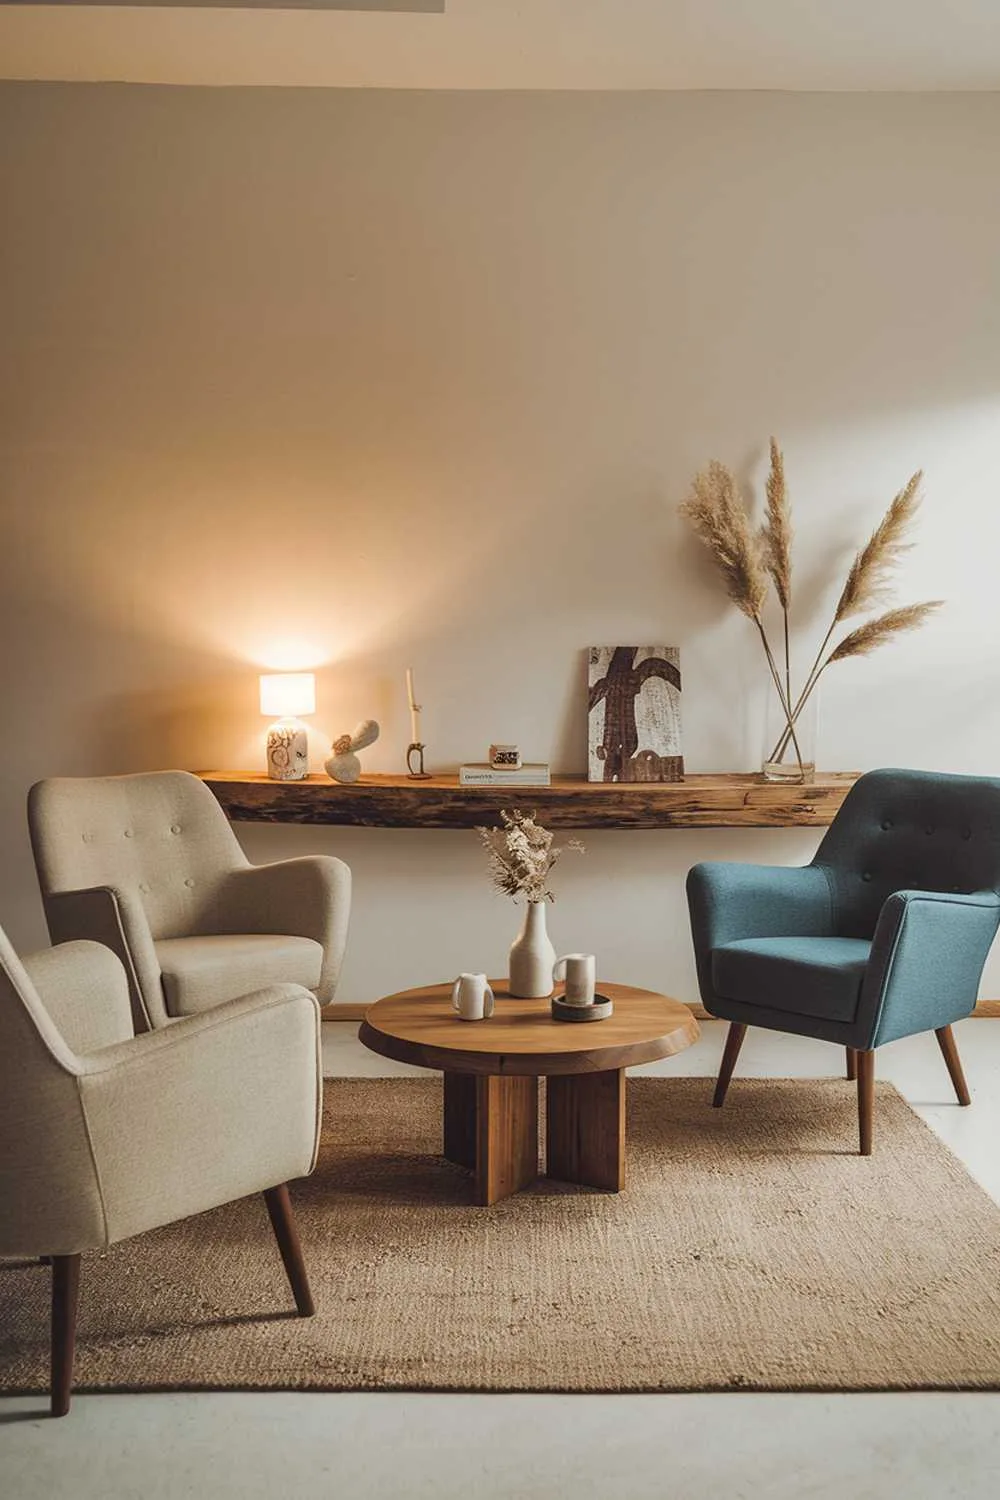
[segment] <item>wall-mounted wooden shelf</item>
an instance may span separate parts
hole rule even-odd
[[[437,776],[419,783],[404,776],[370,775],[351,786],[338,785],[324,775],[293,783],[272,782],[263,774],[234,771],[208,771],[200,774],[231,819],[239,821],[396,828],[464,829],[497,821],[501,807],[519,806],[536,810],[548,826],[563,829],[603,829],[828,827],[858,774],[854,773],[822,773],[808,786],[777,785],[748,774],[691,775],[678,784],[590,784],[582,778],[558,777],[549,788],[460,787],[456,776]],[[368,1005],[335,1002],[324,1009],[324,1021],[362,1020]],[[1000,1017],[1000,1001],[980,1001],[974,1014]]]
[[[368,775],[352,785],[341,785],[320,774],[298,782],[276,782],[262,774],[234,771],[211,771],[200,773],[232,821],[395,828],[465,829],[498,821],[501,808],[533,809],[548,827],[562,829],[611,829],[824,827],[830,824],[856,777],[855,773],[822,773],[809,785],[770,784],[750,774],[689,775],[682,783],[590,783],[581,777],[556,777],[548,787],[460,786],[455,774],[414,781],[404,776]]]

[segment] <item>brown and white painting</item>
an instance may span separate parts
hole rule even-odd
[[[589,780],[607,782],[669,782],[683,780],[680,707],[681,683],[678,648],[657,646],[635,647],[591,647],[589,653]]]

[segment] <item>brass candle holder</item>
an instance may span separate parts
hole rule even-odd
[[[423,780],[430,779],[431,774],[424,769],[424,752],[425,746],[419,742],[411,742],[408,746],[406,753],[407,772],[409,779]],[[417,758],[417,764],[415,769],[413,762],[414,753]]]
[[[424,768],[424,752],[425,746],[420,737],[420,718],[421,706],[416,700],[412,668],[406,668],[407,695],[411,719],[411,739],[406,752],[407,771],[409,778],[417,780],[430,779],[430,774]],[[416,766],[414,766],[414,756],[416,756]]]

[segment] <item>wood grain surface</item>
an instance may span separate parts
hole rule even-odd
[[[625,1187],[626,1095],[626,1073],[621,1069],[585,1075],[551,1077],[546,1086],[546,1128],[547,1176],[568,1182],[616,1192]]]
[[[350,785],[341,785],[320,774],[298,782],[276,782],[261,773],[216,770],[199,773],[232,820],[371,827],[466,829],[498,821],[501,808],[519,807],[537,812],[547,826],[559,829],[653,829],[679,827],[828,827],[857,776],[853,773],[822,773],[808,786],[768,783],[753,774],[689,775],[680,783],[592,783],[580,777],[555,777],[549,787],[460,786],[454,774],[416,782],[404,776],[369,775]]]
[[[477,1076],[452,1071],[444,1074],[443,1103],[443,1154],[447,1160],[474,1172],[476,1168],[477,1146]]]
[[[613,1070],[677,1054],[693,1043],[700,1031],[689,1006],[647,990],[603,982],[600,989],[614,1000],[615,1013],[606,1020],[585,1026],[572,1026],[552,1020],[548,999],[511,999],[506,980],[490,980],[496,996],[496,1011],[488,1021],[462,1022],[451,1007],[451,984],[408,990],[379,1001],[370,1008],[359,1030],[360,1040],[373,1051],[396,1060],[449,1072],[545,1076]]]
[[[537,1179],[539,1164],[538,1118],[538,1083],[536,1078],[528,1076],[479,1076],[475,1078],[477,1093],[476,1122],[477,1143],[475,1171],[476,1203],[489,1206],[529,1185]]]
[[[374,1002],[363,1003],[334,1001],[322,1007],[321,1018],[324,1024],[338,1024],[358,1022],[364,1019]],[[1000,1018],[1000,1001],[985,999],[979,1001],[972,1013],[972,1018]],[[698,1001],[690,1000],[685,1002],[698,1020],[712,1019],[708,1011]]]

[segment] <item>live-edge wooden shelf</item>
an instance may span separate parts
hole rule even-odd
[[[496,821],[501,807],[518,806],[538,811],[548,826],[563,829],[605,828],[609,829],[815,827],[828,827],[858,774],[854,773],[822,773],[808,785],[769,784],[750,774],[689,775],[681,784],[591,784],[582,778],[556,777],[549,788],[460,787],[456,776],[436,776],[420,783],[403,776],[371,775],[348,787],[317,775],[298,782],[274,782],[262,774],[234,771],[208,771],[200,774],[231,819],[239,821],[396,828],[464,829]],[[327,1021],[363,1018],[368,1006],[336,1002],[325,1010]],[[974,1014],[1000,1017],[1000,1001],[980,1000]]]
[[[463,829],[496,822],[502,807],[535,811],[548,827],[562,829],[610,829],[828,827],[857,776],[853,773],[820,773],[811,784],[772,784],[750,774],[689,775],[680,783],[591,783],[580,777],[555,777],[548,787],[502,786],[460,786],[456,775],[439,775],[419,782],[402,775],[369,775],[348,786],[318,774],[296,782],[272,781],[265,774],[217,770],[200,773],[232,821],[393,828]]]

